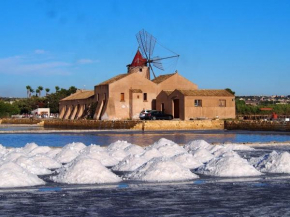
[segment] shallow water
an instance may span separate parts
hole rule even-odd
[[[185,144],[192,140],[203,139],[210,143],[238,143],[259,142],[264,143],[273,141],[282,142],[290,141],[290,133],[264,132],[236,131],[210,130],[206,131],[197,131],[144,131],[146,132],[138,131],[108,131],[69,133],[70,132],[46,133],[16,133],[0,134],[0,144],[11,147],[21,147],[30,142],[34,142],[41,146],[50,146],[61,147],[72,142],[82,142],[87,145],[94,144],[103,145],[107,145],[118,140],[125,140],[131,143],[143,146],[149,145],[162,138],[166,138],[180,144]]]

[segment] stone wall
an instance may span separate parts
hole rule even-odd
[[[135,125],[141,122],[142,121],[124,121],[110,121],[90,120],[45,120],[44,123],[44,127],[46,128],[50,128],[71,129],[113,129],[130,129],[134,128]]]
[[[240,121],[236,120],[234,121],[225,121],[225,129],[230,130],[242,130],[261,131],[290,131],[290,122],[286,122],[270,121]]]
[[[41,122],[43,120],[39,119],[25,118],[13,119],[15,118],[6,118],[8,119],[4,119],[0,120],[0,124],[37,124]]]
[[[195,130],[216,129],[220,129],[220,130],[224,129],[224,121],[222,120],[204,120],[184,121],[175,120],[169,121],[161,121],[157,120],[155,121],[145,121],[136,125],[133,129],[156,130]]]

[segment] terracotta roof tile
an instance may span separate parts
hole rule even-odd
[[[94,96],[94,91],[86,90],[83,90],[79,91],[59,101],[79,100],[82,99],[86,99],[91,97]]]
[[[203,90],[177,90],[180,92],[185,96],[229,96],[233,97],[234,95],[229,92],[225,90],[219,89],[221,90],[214,90],[207,89]]]
[[[166,80],[175,74],[177,73],[175,73],[171,74],[161,75],[152,80],[152,82],[156,83],[157,84],[158,84]]]
[[[120,74],[103,82],[97,85],[105,85],[110,84],[123,78],[129,75],[130,74]]]

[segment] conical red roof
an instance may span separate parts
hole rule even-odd
[[[145,66],[147,61],[145,58],[144,59],[142,55],[139,50],[140,49],[138,49],[136,54],[130,66],[130,67]]]

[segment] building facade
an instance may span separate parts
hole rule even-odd
[[[60,101],[60,118],[67,119],[76,119],[85,118],[90,110],[94,110],[92,115],[94,119],[103,120],[138,119],[140,112],[144,109],[149,109],[160,110],[166,113],[171,114],[176,118],[184,120],[195,118],[235,118],[235,108],[234,95],[224,90],[198,90],[198,86],[180,75],[177,71],[172,74],[162,75],[150,80],[150,71],[145,60],[138,50],[131,64],[127,66],[128,70],[126,74],[120,74],[99,84],[94,87],[94,91],[88,91],[80,90],[74,94],[65,98]]]

